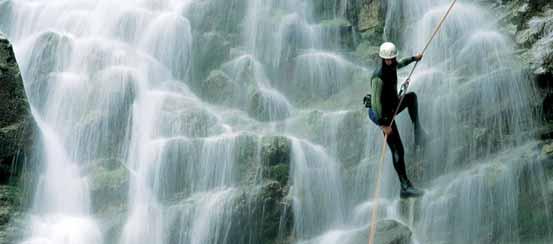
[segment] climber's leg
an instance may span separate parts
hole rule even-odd
[[[404,150],[400,136],[397,127],[394,122],[392,126],[392,132],[387,138],[387,143],[390,149],[392,154],[393,164],[399,179],[401,186],[401,192],[400,196],[403,198],[408,197],[413,197],[422,196],[423,192],[413,187],[407,176],[406,171],[404,157]]]
[[[408,112],[414,127],[415,139],[415,145],[422,145],[428,138],[428,136],[424,129],[423,129],[419,119],[418,108],[418,100],[417,96],[414,92],[410,92],[405,94],[402,102],[400,105],[398,113],[402,112],[406,107],[408,110]]]

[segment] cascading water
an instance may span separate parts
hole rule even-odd
[[[424,109],[422,118],[432,134],[443,135],[435,139],[431,148],[424,153],[423,180],[430,182],[428,194],[421,201],[420,221],[414,223],[417,236],[421,243],[433,242],[463,243],[520,243],[519,192],[528,191],[519,187],[519,176],[528,168],[534,168],[532,160],[513,157],[528,150],[528,145],[533,145],[528,136],[537,123],[531,109],[534,99],[533,87],[526,81],[514,55],[515,49],[512,41],[499,31],[490,13],[471,1],[460,1],[420,66],[414,79],[422,81],[414,84],[413,89],[421,94],[431,92],[436,95],[431,99],[426,95],[420,99]],[[402,1],[399,8],[390,10],[396,18],[402,17],[408,25],[404,27],[406,31],[397,37],[406,52],[414,52],[421,48],[451,1]],[[543,239],[535,241],[549,242],[552,230],[546,227]],[[547,203],[535,210],[549,216]],[[529,175],[539,181],[544,176],[534,172]],[[537,184],[533,187],[544,189],[544,185]]]
[[[367,89],[371,70],[344,53],[344,33],[352,33],[352,27],[344,24],[348,9],[355,8],[357,1],[335,0],[124,0],[120,1],[62,0],[52,1],[0,0],[1,28],[14,41],[33,115],[41,133],[35,162],[41,169],[29,223],[30,232],[21,243],[91,244],[180,243],[203,244],[265,243],[267,237],[297,243],[366,243],[371,212],[378,211],[379,219],[396,219],[412,228],[415,243],[520,243],[518,194],[526,188],[539,193],[544,186],[543,171],[520,156],[535,143],[527,136],[535,126],[530,109],[533,94],[515,60],[513,43],[497,29],[492,15],[474,1],[460,1],[416,71],[411,88],[419,94],[422,122],[433,137],[424,151],[412,151],[412,129],[406,114],[398,117],[410,172],[417,172],[416,184],[427,187],[427,194],[416,203],[398,200],[399,185],[389,156],[385,163],[380,209],[373,209],[372,192],[382,139],[380,131],[368,121],[356,94]],[[446,0],[386,1],[384,39],[397,42],[403,55],[413,54],[421,49],[450,2]],[[274,203],[265,195],[279,180],[284,186],[282,202]],[[123,181],[117,194],[105,196],[94,188],[104,182],[113,187]],[[281,209],[275,219],[280,224],[267,232],[265,219],[275,217],[269,208]],[[289,163],[285,177],[265,172],[268,165],[277,170]],[[533,185],[520,186],[517,177],[530,173]],[[288,234],[286,214],[293,213],[293,232]],[[552,227],[545,227],[544,240],[552,237]],[[549,205],[536,210],[548,214]],[[274,152],[283,149],[285,156]]]

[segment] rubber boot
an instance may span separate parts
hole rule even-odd
[[[410,181],[405,177],[403,180],[399,180],[401,181],[401,186],[400,197],[403,198],[415,198],[424,195],[424,192],[414,187]]]

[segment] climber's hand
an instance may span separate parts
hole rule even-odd
[[[422,60],[423,56],[423,54],[419,53],[414,56],[416,61],[418,62],[418,61]]]
[[[392,129],[391,126],[381,126],[382,129],[384,134],[386,135],[390,135],[392,133]]]

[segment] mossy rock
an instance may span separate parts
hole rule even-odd
[[[102,212],[114,207],[125,206],[128,194],[130,175],[129,169],[123,166],[123,162],[118,159],[113,158],[109,158],[90,162],[92,168],[90,173],[91,181],[91,193],[93,201],[92,206],[95,212]]]
[[[16,155],[26,141],[23,139],[25,131],[29,125],[26,121],[29,115],[28,110],[28,106],[23,83],[18,63],[17,63],[13,48],[11,44],[5,36],[0,31],[0,116],[0,159],[7,158]]]
[[[250,101],[250,104],[248,110],[248,114],[252,117],[257,119],[261,121],[268,121],[281,120],[285,119],[289,117],[291,112],[291,107],[286,98],[275,91],[270,91],[266,92],[260,91],[255,92]]]
[[[266,174],[264,174],[268,179],[277,181],[278,182],[282,185],[286,185],[288,181],[290,172],[290,168],[289,165],[283,164],[279,164],[265,169]]]
[[[205,99],[211,102],[218,104],[235,104],[235,99],[237,94],[241,94],[240,86],[236,83],[222,71],[218,70],[213,70],[215,71],[211,71],[207,78],[203,81],[202,86],[202,93]]]
[[[22,196],[19,188],[14,186],[4,185],[0,185],[0,244],[10,244],[15,242],[21,238],[23,234],[24,230],[24,224],[22,211],[21,204],[21,200]]]
[[[265,182],[250,189],[244,189],[244,193],[237,202],[236,211],[233,217],[233,223],[241,223],[237,225],[232,225],[230,230],[233,241],[232,243],[251,243],[253,239],[255,243],[265,243],[270,244],[285,243],[292,232],[293,224],[293,219],[291,203],[287,200],[288,188],[283,186],[275,181],[265,181]],[[244,232],[242,224],[247,224],[252,227],[249,232]]]
[[[195,38],[193,43],[194,47],[192,51],[194,59],[194,64],[193,74],[196,80],[202,80],[206,78],[212,70],[219,66],[229,58],[231,48],[234,44],[236,39],[233,35],[212,31],[213,32],[200,33],[196,33]]]
[[[20,193],[18,188],[13,186],[1,185],[0,188],[0,226],[5,226],[9,222],[11,218],[13,213],[17,212],[19,210],[21,197]]]
[[[279,164],[290,165],[291,147],[291,143],[290,139],[284,136],[270,136],[268,137],[264,137],[262,141],[261,154],[262,165],[266,167],[274,166]]]

